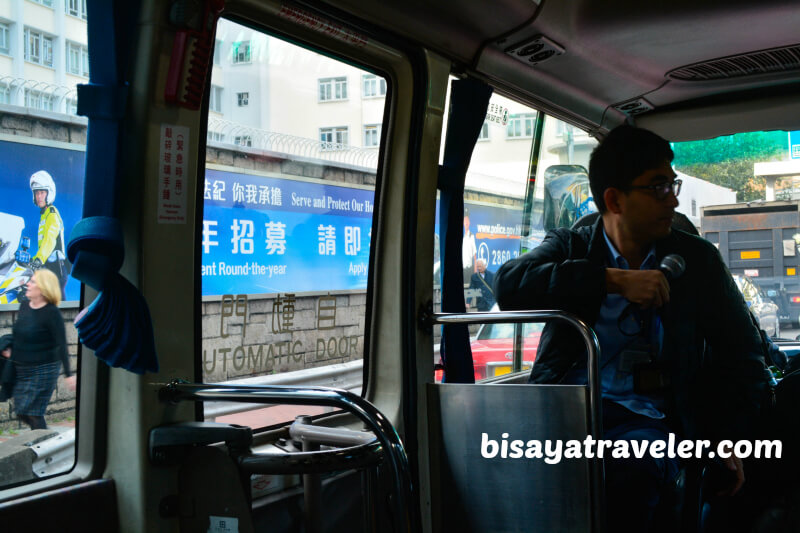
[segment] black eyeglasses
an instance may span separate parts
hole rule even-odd
[[[676,198],[679,194],[681,189],[682,181],[681,179],[675,179],[675,180],[654,185],[640,186],[630,186],[626,189],[636,189],[649,190],[653,191],[654,196],[659,200],[665,200],[671,192]]]

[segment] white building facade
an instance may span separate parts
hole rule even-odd
[[[76,85],[88,82],[89,70],[86,0],[1,0],[0,5],[0,103],[27,107],[41,110],[74,114],[77,108]]]

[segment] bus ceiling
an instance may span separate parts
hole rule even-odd
[[[769,97],[775,92],[797,94],[796,86],[800,80],[800,49],[796,29],[800,20],[800,6],[791,0],[755,4],[741,0],[714,4],[679,1],[667,13],[658,6],[627,0],[600,2],[589,0],[502,0],[494,2],[455,1],[443,3],[414,0],[371,2],[359,0],[329,0],[325,2],[431,49],[534,106],[599,134],[629,120],[640,123],[666,136],[686,140],[689,133],[705,137],[753,129],[796,129],[797,123],[787,124],[787,118],[798,114],[783,112],[781,121],[771,115]],[[715,100],[724,96],[726,106],[734,106],[736,112],[752,110],[735,128],[724,120],[704,121],[702,129],[675,126],[675,118],[710,112],[713,117],[728,111]],[[674,111],[686,102],[692,102],[690,111]],[[759,30],[742,32],[742,21]]]

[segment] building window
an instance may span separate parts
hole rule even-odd
[[[234,42],[232,48],[232,60],[233,64],[242,64],[251,62],[251,52],[250,41]]]
[[[0,104],[10,104],[11,91],[9,86],[5,84],[0,84]]]
[[[482,126],[481,130],[479,134],[478,140],[489,140],[489,124],[488,122],[484,122]]]
[[[348,136],[348,128],[346,127],[336,127],[320,128],[320,142],[321,140],[323,150],[340,150],[346,147],[349,141]]]
[[[219,86],[212,85],[211,88],[209,102],[209,110],[214,111],[220,113],[222,112],[222,94],[223,88]]]
[[[243,136],[235,136],[234,139],[234,144],[245,147],[252,147],[252,139],[250,135],[247,135]]]
[[[220,143],[224,143],[226,138],[225,134],[219,132],[213,131],[208,131],[207,136],[207,140]]]
[[[213,59],[213,65],[221,65],[221,57],[223,44],[223,40],[215,39],[215,45]]]
[[[380,143],[380,138],[381,124],[374,124],[372,125],[364,125],[364,147],[378,147]]]
[[[319,101],[328,101],[347,100],[347,77],[338,77],[336,78],[325,78],[319,79]]]
[[[8,24],[4,23],[0,23],[0,53],[8,54],[10,50],[9,45],[10,40],[9,37],[10,28]]]
[[[39,64],[50,67],[53,67],[53,38],[42,33],[27,28],[24,30],[25,50],[25,60],[30,62]]]
[[[53,0],[30,0],[41,5],[52,8],[53,6]]]
[[[89,77],[89,56],[87,47],[76,43],[67,42],[66,47],[67,71],[72,74],[85,77]]]
[[[386,80],[370,73],[369,75],[363,75],[363,94],[364,98],[386,96]]]
[[[66,100],[66,112],[69,114],[73,115],[77,115],[77,110],[78,106],[77,103],[77,99],[73,98],[70,98]]]
[[[523,114],[518,114],[510,115],[507,127],[507,138],[532,138],[536,119],[536,114],[532,113],[527,113]]]
[[[25,106],[30,108],[50,111],[54,111],[54,101],[52,95],[38,91],[27,89],[25,89],[24,98],[25,96]]]
[[[86,0],[67,0],[65,3],[65,10],[67,14],[87,20],[87,13]]]
[[[249,105],[249,92],[239,92],[241,93],[237,93],[237,103],[239,107],[244,107]]]
[[[696,199],[692,199],[691,202],[691,215],[693,216],[697,216],[697,204]]]

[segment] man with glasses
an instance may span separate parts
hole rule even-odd
[[[600,375],[603,403],[603,439],[667,442],[671,432],[679,439],[737,440],[746,437],[757,416],[767,381],[759,334],[751,321],[745,303],[715,247],[706,240],[672,228],[681,183],[671,166],[673,153],[668,142],[652,132],[625,125],[612,130],[590,156],[589,183],[601,217],[590,227],[553,229],[537,249],[503,265],[496,274],[495,293],[501,309],[561,309],[575,314],[595,329],[601,348]],[[614,458],[605,456],[608,531],[648,531],[664,488],[670,485],[678,472],[678,458]],[[549,322],[544,329],[530,383],[587,384],[586,351],[581,338],[564,322]],[[741,460],[731,456],[724,464],[731,476],[722,492],[734,495],[745,481]],[[678,254],[685,262],[685,272],[671,281],[658,269],[665,255]]]

